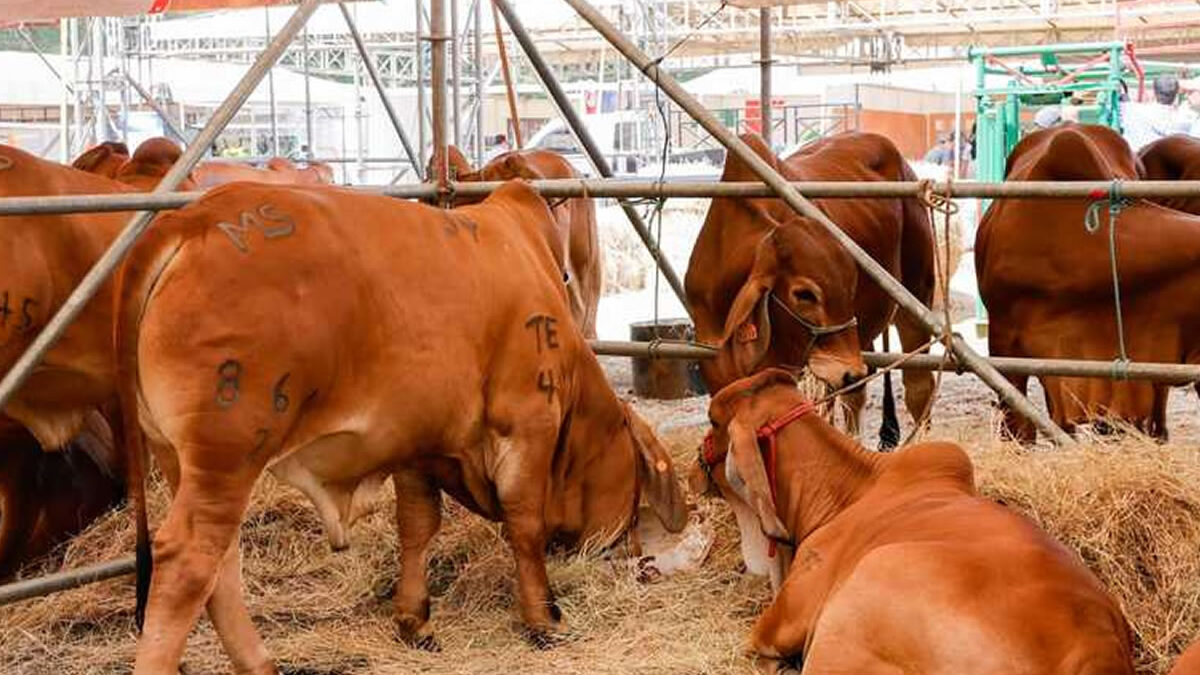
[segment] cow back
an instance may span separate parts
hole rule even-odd
[[[1160,139],[1142,148],[1138,156],[1144,169],[1143,174],[1144,178],[1150,180],[1200,180],[1200,140],[1186,135],[1179,134]],[[1195,215],[1200,215],[1200,197],[1154,197],[1149,200],[1165,206]]]

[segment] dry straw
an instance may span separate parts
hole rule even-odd
[[[242,534],[249,604],[269,648],[287,672],[312,675],[342,673],[673,673],[749,673],[753,670],[741,652],[745,633],[768,599],[767,585],[741,573],[735,526],[723,505],[705,499],[699,505],[719,537],[704,568],[648,586],[637,583],[621,560],[594,557],[553,557],[549,574],[571,628],[568,640],[547,652],[530,649],[514,629],[512,561],[499,529],[451,503],[433,554],[434,627],[445,651],[437,655],[411,650],[393,640],[390,588],[396,569],[391,494],[380,495],[379,508],[353,528],[351,551],[331,553],[312,510],[296,492],[267,479],[260,485]],[[1152,443],[1133,436],[1119,443],[1094,442],[1072,451],[1025,451],[991,440],[969,443],[983,492],[1028,515],[1076,551],[1120,600],[1138,635],[1138,665],[1141,673],[1162,673],[1200,626],[1200,461],[1194,449]],[[134,646],[132,583],[121,579],[0,609],[0,672],[65,675],[127,672]],[[132,550],[132,527],[127,512],[108,515],[59,554],[69,567],[124,555]],[[212,627],[203,620],[189,643],[184,667],[191,674],[229,672]],[[693,457],[702,428],[692,427],[667,432],[664,439],[683,466]],[[166,503],[162,485],[154,485],[155,518],[160,520]]]

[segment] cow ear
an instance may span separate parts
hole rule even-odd
[[[769,292],[773,285],[773,277],[758,275],[752,275],[743,286],[734,300],[726,321],[722,348],[730,351],[739,374],[746,375],[752,373],[765,357],[771,340],[771,326],[768,308]]]
[[[688,523],[688,511],[686,500],[678,483],[671,458],[646,422],[626,406],[628,422],[638,461],[638,469],[643,491],[657,517],[669,532],[681,532]]]
[[[768,477],[758,445],[756,431],[736,418],[728,426],[730,445],[728,456],[733,459],[725,463],[726,477],[732,487],[753,509],[758,517],[763,533],[776,539],[788,539],[788,532],[777,514]]]
[[[88,172],[94,172],[98,166],[113,154],[113,149],[107,145],[99,145],[90,149],[78,157],[73,161],[71,166],[76,169]]]
[[[544,179],[546,177],[539,171],[523,156],[517,153],[512,153],[505,157],[504,162],[505,168],[508,174],[513,177],[517,177],[531,181]]]

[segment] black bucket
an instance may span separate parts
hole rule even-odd
[[[705,394],[705,389],[699,374],[699,365],[698,361],[669,358],[657,358],[633,357],[633,388],[636,395],[643,398],[672,400]],[[656,339],[667,341],[693,341],[694,329],[689,319],[659,319],[657,324],[653,321],[643,321],[630,324],[630,339],[639,342],[650,342]]]

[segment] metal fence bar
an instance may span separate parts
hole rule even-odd
[[[134,215],[112,244],[89,271],[29,347],[0,381],[0,410],[4,407],[32,372],[36,365],[99,290],[148,226],[155,214],[149,211],[141,211]],[[187,176],[259,83],[267,71],[276,61],[318,6],[321,0],[303,0],[289,20],[251,66],[180,158],[156,186],[152,194],[160,195],[176,188]]]
[[[925,306],[818,208],[806,199],[781,176],[779,172],[721,124],[670,75],[662,71],[660,61],[653,61],[585,0],[565,0],[580,16],[641,71],[662,91],[699,122],[733,154],[743,161],[758,177],[771,186],[778,196],[796,212],[819,223],[826,231],[857,263],[860,269],[875,282],[904,310],[920,321],[935,336],[951,329],[943,324],[942,317]],[[949,346],[963,364],[978,375],[1014,411],[1032,422],[1034,426],[1058,445],[1073,445],[1073,439],[975,352],[964,340],[952,338]]]
[[[0,587],[0,606],[24,600],[43,596],[109,579],[131,575],[135,572],[135,556],[121,558],[7,584]]]
[[[1200,365],[1165,363],[1130,363],[1116,371],[1112,361],[1101,361],[1000,357],[984,357],[1000,372],[1008,375],[1077,377],[1114,379],[1118,373],[1130,380],[1145,380],[1180,385],[1200,381]],[[693,343],[612,341],[592,340],[589,344],[598,356],[624,356],[654,359],[686,359],[693,360],[715,358],[716,350],[712,347]],[[964,368],[952,357],[947,362],[939,355],[926,354],[911,356],[896,353],[876,352],[862,352],[864,360],[871,367],[888,367],[904,359],[897,368],[901,370],[916,370],[962,372]]]
[[[547,198],[576,197],[615,198],[715,198],[774,197],[772,189],[757,182],[655,181],[615,179],[553,179],[531,181],[531,185]],[[135,209],[156,210],[178,208],[202,196],[202,191],[166,194],[143,194],[60,195],[0,198],[0,216],[8,215],[122,211]],[[933,186],[934,193],[963,198],[1051,198],[1056,199],[1107,198],[1109,182],[1013,182],[1005,183],[952,184],[938,183]],[[923,193],[924,184],[917,182],[886,182],[868,183],[830,181],[789,183],[802,195],[816,199],[914,197]],[[1130,198],[1165,197],[1200,197],[1200,181],[1139,181],[1122,184],[1122,194]],[[358,190],[401,198],[433,198],[439,194],[435,185],[355,186]],[[448,187],[453,194],[465,197],[485,197],[499,187],[502,182],[452,183]]]

